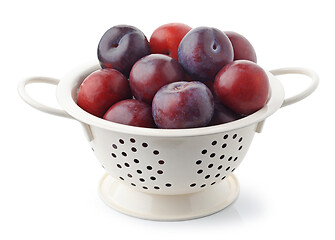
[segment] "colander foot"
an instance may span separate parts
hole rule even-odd
[[[118,211],[131,216],[143,219],[163,221],[173,221],[195,219],[213,214],[229,206],[238,197],[239,191],[239,185],[235,176],[231,175],[217,184],[198,192],[189,194],[179,195],[159,195],[146,193],[135,190],[111,177],[110,175],[106,174],[101,180],[99,186],[99,194],[103,201],[109,206]]]

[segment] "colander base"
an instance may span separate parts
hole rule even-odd
[[[162,195],[150,194],[138,191],[116,180],[108,174],[105,174],[101,180],[99,186],[99,193],[101,198],[107,205],[120,212],[138,218],[150,220],[167,221],[189,220],[206,216],[213,214],[229,206],[238,197],[239,191],[239,184],[236,178],[233,174],[228,177],[217,184],[199,192],[189,194],[177,195]]]

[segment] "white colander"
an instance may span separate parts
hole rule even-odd
[[[247,152],[255,133],[261,131],[265,119],[281,107],[297,102],[311,94],[316,88],[318,84],[318,77],[313,71],[301,68],[286,68],[271,71],[267,73],[270,81],[271,94],[266,105],[260,110],[249,116],[233,122],[216,126],[188,129],[153,129],[128,126],[107,121],[96,117],[82,110],[76,103],[76,96],[78,88],[87,75],[100,68],[98,64],[83,65],[72,71],[60,81],[56,79],[41,77],[28,78],[19,84],[19,92],[23,100],[30,105],[42,111],[59,116],[75,119],[81,123],[91,147],[100,163],[107,172],[99,184],[100,195],[105,203],[117,210],[129,215],[152,220],[185,220],[205,216],[216,212],[228,206],[237,198],[239,191],[239,185],[233,173],[242,161]],[[64,110],[56,109],[42,104],[32,99],[25,90],[25,86],[31,83],[47,83],[57,85],[57,99],[60,105]],[[282,74],[301,74],[309,76],[312,80],[309,86],[302,92],[288,99],[284,99],[284,92],[282,84],[273,76]]]

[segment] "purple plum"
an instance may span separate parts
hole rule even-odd
[[[227,35],[231,42],[233,46],[234,54],[234,60],[249,60],[254,62],[257,63],[257,58],[256,53],[253,47],[249,41],[242,35],[238,33],[231,31],[225,31],[224,33]]]
[[[102,68],[111,68],[115,69],[119,71],[128,77],[131,69],[134,63],[141,58],[151,53],[149,43],[144,33],[137,28],[132,26],[126,25],[118,25],[111,28],[105,32],[100,41],[98,45],[98,57],[100,64]]]
[[[206,85],[198,81],[186,82],[185,80],[164,85],[155,95],[152,104],[152,110],[154,121],[159,128],[172,129],[193,128],[207,126],[212,117],[214,110],[214,104],[213,95]]]
[[[233,61],[234,55],[232,44],[225,33],[215,28],[205,27],[197,27],[188,32],[182,40],[178,49],[178,55],[179,61],[191,78],[197,81],[204,81],[213,80],[218,71],[227,64]]]
[[[223,124],[237,120],[244,117],[236,113],[224,105],[217,101],[216,100],[214,107],[214,113],[209,125],[210,126],[216,125]]]

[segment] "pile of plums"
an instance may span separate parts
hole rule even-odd
[[[111,28],[104,33],[98,45],[98,58],[102,68],[88,75],[80,86],[77,96],[77,104],[84,110],[100,118],[117,123],[140,127],[172,129],[194,128],[222,124],[236,120],[251,114],[262,108],[267,101],[269,90],[269,82],[265,71],[258,65],[255,50],[248,40],[240,34],[211,27],[199,27],[193,28],[181,23],[170,23],[158,27],[152,34],[149,41],[143,32],[135,27],[127,25],[118,25]]]

